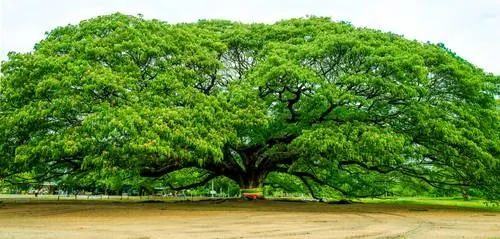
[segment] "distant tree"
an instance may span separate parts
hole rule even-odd
[[[54,29],[27,54],[9,53],[9,60],[3,63],[0,92],[0,163],[8,172],[29,171],[39,179],[113,170],[126,170],[130,175],[158,178],[189,168],[192,179],[172,188],[187,188],[201,185],[222,175],[236,182],[241,189],[262,188],[270,172],[295,176],[312,193],[326,185],[345,196],[370,196],[384,194],[390,186],[408,177],[418,179],[438,188],[447,187],[459,189],[465,186],[482,192],[491,199],[499,198],[500,188],[500,120],[495,96],[499,95],[499,77],[484,72],[455,54],[441,44],[436,45],[407,40],[400,36],[316,17],[286,20],[271,24],[246,24],[215,20],[173,25],[164,22],[119,14],[113,14]]]

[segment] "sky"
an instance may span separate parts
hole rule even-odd
[[[0,0],[0,60],[6,60],[8,51],[29,52],[36,43],[44,38],[44,33],[58,26],[76,24],[82,20],[97,16],[118,12],[134,15],[141,14],[147,19],[155,18],[172,23],[197,21],[199,19],[224,19],[245,22],[260,22],[271,23],[283,19],[302,17],[309,15],[328,16],[335,20],[349,21],[355,26],[372,28],[404,35],[407,39],[414,39],[436,43],[441,42],[467,60],[488,72],[500,75],[500,0],[328,0],[180,0]]]

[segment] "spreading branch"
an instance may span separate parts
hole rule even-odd
[[[312,187],[309,183],[306,178],[302,176],[298,176],[298,177],[304,184],[307,188],[310,193],[311,196],[315,199],[321,201],[323,201],[323,199],[316,196],[316,195]]]

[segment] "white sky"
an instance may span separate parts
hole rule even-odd
[[[500,0],[329,0],[215,0],[209,1],[195,0],[52,0],[0,0],[0,60],[6,60],[8,51],[26,52],[31,50],[35,43],[44,38],[44,33],[58,26],[77,23],[81,20],[116,12],[135,15],[141,13],[146,18],[157,18],[171,23],[195,21],[199,19],[224,19],[247,22],[264,22],[271,23],[285,18],[302,17],[308,15],[329,16],[336,20],[350,21],[356,26],[363,26],[401,34],[408,38],[434,42],[441,42],[464,58],[489,72],[500,74]]]

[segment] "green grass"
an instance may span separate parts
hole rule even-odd
[[[412,197],[408,198],[397,198],[375,199],[361,199],[360,201],[364,203],[377,203],[400,204],[431,205],[448,206],[462,208],[476,209],[480,209],[490,211],[500,212],[500,206],[497,204],[491,204],[484,200],[474,200],[464,201],[463,199],[453,198],[429,198]]]

